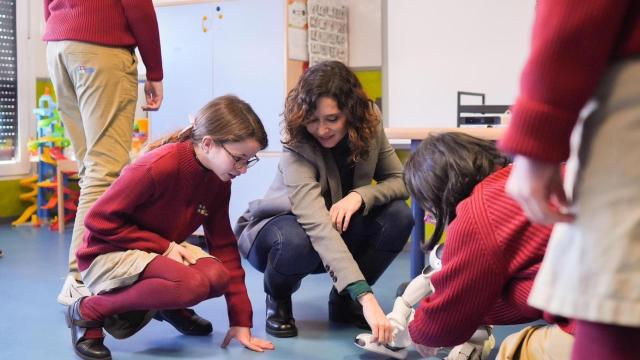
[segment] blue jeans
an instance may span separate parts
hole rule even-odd
[[[286,299],[299,288],[301,280],[309,274],[324,273],[325,269],[319,255],[313,248],[310,239],[294,215],[288,214],[274,217],[259,232],[247,257],[253,267],[264,273],[264,291],[276,299]],[[407,242],[413,226],[412,212],[402,200],[397,200],[373,209],[365,217],[359,211],[353,215],[349,227],[342,237],[368,283],[373,285]]]

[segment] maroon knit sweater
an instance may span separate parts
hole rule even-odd
[[[131,48],[138,47],[147,72],[147,79],[151,81],[161,81],[163,77],[159,34],[156,14],[151,0],[44,0],[44,9],[46,24],[43,40],[50,41],[72,40],[102,45]]]
[[[227,302],[230,326],[252,327],[252,310],[244,281],[245,274],[241,264],[236,239],[231,229],[228,214],[231,182],[222,182],[213,172],[203,167],[197,160],[190,141],[165,145],[144,155],[140,159],[124,168],[120,176],[90,209],[85,218],[85,238],[77,253],[78,265],[81,271],[87,269],[96,256],[110,252],[136,249],[161,254],[167,250],[171,241],[181,243],[202,224],[210,253],[221,260],[231,275],[230,285],[225,297]]]
[[[569,154],[569,137],[581,109],[592,94],[609,65],[618,60],[640,54],[640,2],[631,0],[539,0],[532,35],[531,51],[521,77],[520,94],[513,108],[512,120],[499,146],[503,151],[513,154],[520,154],[540,160],[557,163],[567,159]]]
[[[504,187],[511,170],[509,166],[487,177],[475,187],[471,195],[460,203],[456,209],[457,217],[448,226],[446,243],[442,258],[443,266],[441,271],[432,276],[435,293],[423,300],[416,311],[414,321],[408,326],[414,342],[433,347],[452,346],[466,342],[480,324],[517,324],[541,319],[544,313],[527,305],[527,299],[535,277],[542,261],[551,230],[548,226],[533,224],[528,221],[517,203],[505,193]]]

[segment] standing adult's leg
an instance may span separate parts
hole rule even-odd
[[[634,327],[627,327],[598,323],[576,320],[576,336],[571,359],[633,360],[637,359],[640,353],[640,328]]]
[[[62,117],[75,149],[75,154],[80,165],[80,194],[69,254],[69,271],[72,278],[79,279],[75,253],[82,240],[84,232],[84,217],[91,206],[117,177],[122,169],[129,161],[129,155],[137,95],[137,62],[135,54],[126,49],[107,47],[71,41],[50,43],[48,52],[49,66],[59,98]]]
[[[47,59],[49,72],[54,88],[57,99],[59,112],[67,134],[70,138],[79,167],[79,174],[81,178],[84,173],[83,163],[82,160],[86,152],[86,142],[84,126],[78,103],[78,99],[73,81],[69,74],[75,70],[67,68],[67,57],[65,50],[67,46],[67,42],[49,42],[47,45]],[[74,237],[72,237],[72,244],[69,251],[69,265],[68,270],[72,280],[81,281],[81,277],[76,265],[75,251],[77,245],[74,246]],[[74,234],[78,223],[78,216],[74,225]],[[78,226],[82,226],[81,222]]]
[[[122,168],[129,162],[136,102],[137,98],[137,62],[135,54],[126,49],[106,47],[74,42],[70,42],[64,51],[67,59],[67,67],[76,90],[86,141],[86,150],[83,157],[78,159],[81,163],[80,195],[72,239],[72,249],[79,247],[84,233],[84,218],[90,207],[118,176]],[[74,251],[70,257],[70,263],[73,271],[77,268]]]

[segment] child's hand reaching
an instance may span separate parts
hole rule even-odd
[[[162,255],[187,266],[192,265],[196,263],[196,259],[187,249],[172,241],[169,247]]]
[[[252,337],[251,334],[250,328],[246,327],[230,327],[221,345],[222,348],[226,348],[232,339],[235,338],[248,349],[258,352],[262,352],[265,350],[274,350],[275,348],[273,344],[269,341],[263,339]]]

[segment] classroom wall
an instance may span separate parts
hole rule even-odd
[[[28,4],[29,18],[29,32],[28,51],[30,56],[26,59],[33,71],[35,78],[47,78],[49,76],[46,64],[46,43],[42,39],[42,35],[44,31],[44,13],[43,2],[40,0],[26,0]]]
[[[456,91],[484,92],[488,104],[512,104],[517,94],[519,75],[529,50],[530,31],[534,16],[535,0],[490,0],[480,1],[458,0],[383,0],[383,110],[388,127],[456,127]]]
[[[382,64],[382,0],[347,0],[349,14],[348,16],[349,66],[353,68],[380,68]]]

